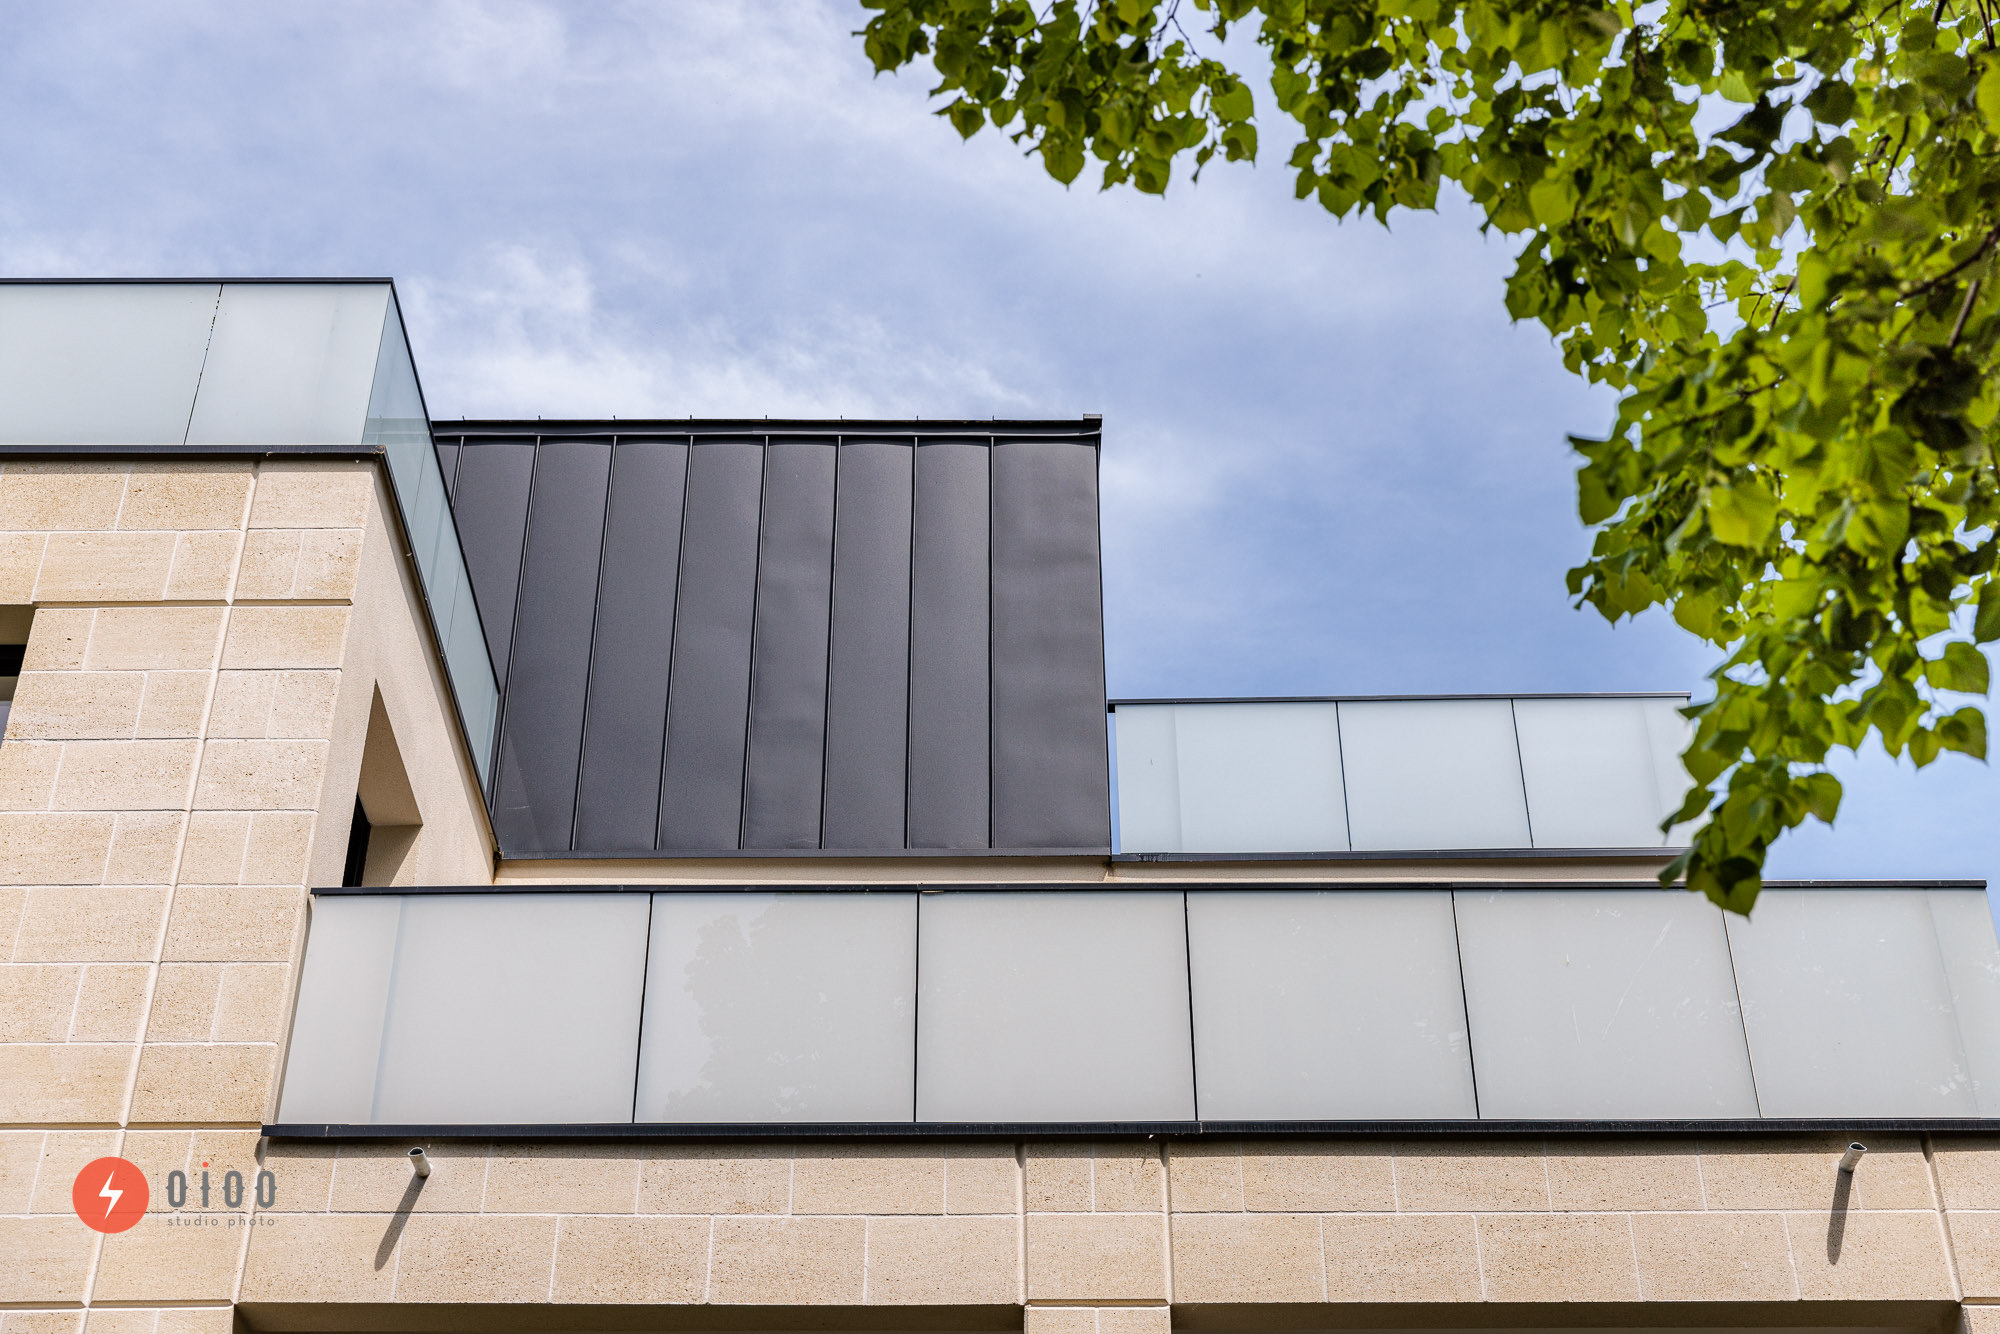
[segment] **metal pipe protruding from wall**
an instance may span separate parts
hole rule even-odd
[[[1865,1145],[1858,1142],[1852,1142],[1848,1146],[1839,1163],[1838,1171],[1847,1175],[1853,1173],[1867,1150]]]
[[[423,1147],[414,1147],[408,1150],[412,1166],[418,1178],[428,1178],[433,1170]],[[1842,1170],[1851,1170],[1844,1166]]]

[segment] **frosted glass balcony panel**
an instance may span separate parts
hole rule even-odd
[[[390,289],[387,284],[224,284],[187,436],[190,445],[353,445],[361,442],[379,354]]]
[[[1992,903],[1986,891],[1977,889],[1927,891],[1962,1046],[1974,1086],[1975,1100],[1980,1116],[2000,1118],[2000,940],[1996,940]]]
[[[647,937],[647,896],[639,894],[501,894],[404,896],[372,1121],[380,1123],[607,1123],[631,1121]]]
[[[1341,702],[1339,711],[1350,837],[1355,850],[1417,850],[1525,848],[1531,845],[1510,701],[1503,700],[1408,700]]]
[[[636,1119],[645,1122],[908,1122],[914,1114],[917,896],[913,893],[805,894],[665,893],[654,895]]]
[[[184,442],[221,289],[218,284],[111,284],[0,284],[0,444],[178,445]]]
[[[1464,1119],[1477,1116],[1449,892],[1191,891],[1187,906],[1200,1115],[1208,1120]]]
[[[1178,852],[1183,850],[1180,816],[1179,763],[1176,744],[1175,705],[1120,705],[1114,713],[1119,851],[1135,853]]]
[[[295,1123],[362,1124],[371,1119],[403,898],[396,896],[327,896],[314,899],[278,1119]]]
[[[918,1119],[948,1122],[1088,1122],[1190,1120],[1194,1113],[1183,896],[1179,892],[1065,890],[1052,893],[938,892],[923,894],[919,907]]]
[[[1915,890],[1765,890],[1748,921],[1731,914],[1727,921],[1762,1113],[1766,1117],[1827,1117],[1970,1116],[1979,1113],[1928,898]]]
[[[1174,706],[1175,743],[1179,772],[1181,850],[1191,852],[1291,852],[1347,850],[1348,840],[1341,781],[1341,755],[1336,706],[1330,703],[1301,702],[1276,704],[1185,704]]]
[[[1672,737],[1686,725],[1674,712],[1680,699],[1575,698],[1515,700],[1513,704],[1534,847],[1547,849],[1663,847],[1667,841],[1659,823],[1678,807],[1687,782],[1678,765],[1677,748],[1669,749],[1662,765],[1654,736]]]
[[[1720,912],[1703,898],[1683,892],[1641,890],[1456,892],[1459,939],[1482,1117],[1505,1119],[1671,1119],[1756,1117],[1758,1108]]]

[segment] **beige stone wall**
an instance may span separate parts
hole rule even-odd
[[[1768,1316],[1769,1304],[1841,1301],[1907,1305],[2000,1302],[2000,1138],[1869,1135],[1870,1152],[1847,1190],[1838,1185],[1841,1136],[1520,1140],[1485,1138],[1199,1141],[553,1145],[433,1144],[434,1175],[416,1187],[402,1145],[274,1145],[267,1157],[281,1188],[281,1206],[253,1231],[239,1296],[253,1319],[305,1303],[500,1303],[833,1306],[1027,1306],[1030,1334],[1158,1334],[1168,1316],[1276,1305],[1318,1309],[1385,1303],[1528,1304],[1738,1303]]]
[[[136,1162],[156,1184],[170,1171],[249,1169],[276,1088],[310,884],[339,880],[369,710],[378,692],[393,718],[422,810],[421,872],[434,881],[489,882],[493,857],[475,781],[455,728],[379,471],[363,460],[14,462],[0,466],[0,606],[34,606],[27,656],[0,754],[0,1220],[0,1329],[74,1330],[88,1301],[91,1330],[225,1330],[248,1229],[168,1227],[163,1198],[140,1226],[106,1240],[82,1227],[69,1208],[69,1185],[84,1162],[114,1153]]]

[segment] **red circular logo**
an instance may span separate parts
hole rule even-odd
[[[91,1162],[80,1171],[72,1187],[72,1201],[75,1212],[86,1225],[102,1233],[120,1233],[134,1226],[145,1214],[149,1200],[149,1188],[144,1174],[131,1162],[119,1157],[104,1157]]]

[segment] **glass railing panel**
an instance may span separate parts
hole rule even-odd
[[[1222,1120],[1469,1119],[1477,1115],[1450,895],[1436,892],[1332,891],[1192,891],[1187,897],[1194,1045],[1201,1118]]]
[[[1971,1116],[1979,1111],[1927,895],[1913,890],[1763,890],[1749,919],[1730,915],[1727,924],[1763,1116],[1772,1117]]]
[[[921,903],[917,1119],[928,1121],[1065,1122],[1192,1120],[1194,1100],[1183,896],[1177,892],[1080,890],[1042,893],[962,892],[923,895]]]
[[[211,284],[4,284],[0,292],[0,444],[171,446],[184,443],[215,315],[221,285]]]
[[[917,898],[916,894],[836,894],[665,893],[654,895],[642,1046],[639,1055],[637,1119],[643,1122],[908,1122],[914,1117]]]
[[[1345,702],[1339,704],[1350,837],[1356,850],[1419,850],[1524,848],[1531,845],[1510,701],[1433,699]]]
[[[1671,698],[1522,698],[1513,702],[1534,846],[1540,848],[1665,847],[1667,839],[1659,824],[1680,806],[1687,781],[1678,762],[1679,700]]]
[[[352,445],[361,441],[369,407],[390,288],[384,283],[224,283],[186,441],[190,445]]]
[[[498,715],[498,682],[483,636],[476,633],[479,611],[473,598],[419,383],[396,303],[390,299],[378,331],[378,343],[361,442],[383,450],[397,501],[477,773],[483,787],[489,788]]]
[[[1758,1108],[1720,910],[1695,894],[1639,890],[1457,892],[1455,898],[1468,1013],[1478,1062],[1481,1115],[1501,1119],[1660,1119],[1756,1117]]]

